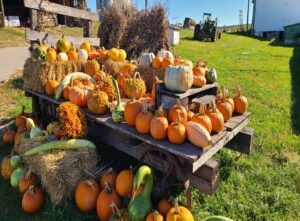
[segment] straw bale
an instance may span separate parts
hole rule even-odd
[[[141,76],[145,82],[146,84],[147,91],[149,91],[150,92],[156,76],[161,80],[164,80],[164,77],[165,71],[161,69],[155,69],[151,67],[148,67],[138,66],[136,70],[138,72],[140,72]]]

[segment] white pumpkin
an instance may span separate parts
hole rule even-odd
[[[157,55],[162,58],[169,58],[173,61],[171,62],[174,62],[174,56],[171,51],[165,50],[166,49],[161,49],[158,53]]]
[[[168,66],[164,77],[164,83],[166,88],[172,91],[184,92],[191,88],[193,84],[193,74],[192,67],[190,66],[183,65],[179,66]]]
[[[88,55],[87,51],[83,49],[79,49],[78,52],[78,56],[80,61],[86,61],[88,59]]]
[[[57,57],[57,60],[60,61],[68,61],[69,59],[68,60],[68,55],[64,52],[60,52]]]
[[[152,66],[152,62],[155,57],[154,53],[142,53],[138,59],[138,61],[139,65],[144,67],[148,67]]]
[[[206,148],[210,146],[212,142],[212,139],[208,131],[201,125],[197,123],[190,121],[186,123],[185,128],[186,126],[187,136],[188,140],[193,144],[198,147],[202,148]]]

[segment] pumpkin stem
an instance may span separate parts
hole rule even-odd
[[[117,216],[120,218],[122,218],[121,212],[120,211],[116,205],[115,202],[112,202],[110,206],[111,206],[113,213],[117,213]]]
[[[176,214],[180,214],[180,211],[178,203],[178,198],[175,198],[173,203],[175,208],[175,212]]]
[[[240,87],[238,85],[237,88],[237,93],[240,98],[242,96],[242,92]]]
[[[111,194],[112,194],[112,189],[109,183],[107,182],[105,182],[105,189],[106,193]]]
[[[222,103],[225,103],[226,95],[226,91],[225,87],[223,87],[223,91],[222,96],[223,94],[222,99]]]
[[[200,103],[199,108],[199,114],[203,116],[204,115],[205,115],[206,108],[204,104],[202,103]]]
[[[35,189],[34,185],[32,185],[29,187],[29,191],[30,195],[34,195],[35,191]]]
[[[32,175],[32,171],[33,170],[29,169],[26,174],[25,177],[28,182],[29,180]]]
[[[147,104],[144,104],[143,107],[142,112],[143,114],[147,114],[148,111]]]
[[[216,105],[215,101],[213,101],[211,102],[213,113],[216,113],[216,108],[217,110]]]
[[[153,213],[154,217],[154,221],[157,221],[157,218],[159,214],[157,210],[156,209]]]
[[[93,180],[89,179],[87,180],[86,181],[87,185],[90,186],[95,192],[95,188],[93,184]]]
[[[157,113],[156,116],[158,117],[162,117],[163,115],[163,105],[162,103],[159,107],[159,108],[156,113]]]
[[[26,106],[22,105],[22,110],[21,115],[24,115],[25,111],[25,107]]]

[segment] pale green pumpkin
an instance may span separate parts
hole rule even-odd
[[[154,53],[142,53],[138,59],[138,62],[140,66],[146,67],[150,67],[152,66],[152,62],[155,57]]]
[[[168,66],[164,78],[165,87],[170,90],[173,91],[184,92],[191,88],[193,84],[193,76],[192,67],[190,66],[183,65],[179,66]]]

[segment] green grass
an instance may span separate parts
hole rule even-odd
[[[208,66],[217,69],[220,84],[230,90],[231,97],[235,94],[235,88],[237,84],[242,88],[250,103],[251,121],[250,126],[255,129],[254,146],[255,152],[249,156],[236,153],[225,149],[219,152],[217,156],[221,161],[221,185],[214,196],[208,196],[193,188],[193,212],[196,221],[208,215],[223,215],[236,220],[299,220],[300,214],[300,136],[300,89],[299,85],[300,79],[300,47],[285,47],[278,45],[272,46],[270,42],[232,34],[224,34],[222,40],[212,43],[191,40],[193,32],[184,30],[181,33],[181,41],[179,46],[175,47],[175,52],[182,57],[190,59],[195,63],[199,58],[208,60]],[[21,211],[19,194],[0,178],[0,214],[3,214],[1,220],[95,220],[95,214],[80,214],[71,201],[59,206],[52,206],[48,201],[41,212],[33,216],[26,215]],[[9,153],[11,147],[0,145],[0,158]],[[1,93],[13,93],[15,86],[7,85],[8,89],[0,88]],[[16,113],[11,110],[6,112],[3,107],[3,115],[12,116]],[[12,98],[10,102],[6,100],[6,105],[14,103],[16,98]],[[181,191],[180,200],[184,201],[184,195]],[[29,106],[29,99],[23,99],[25,103]]]

